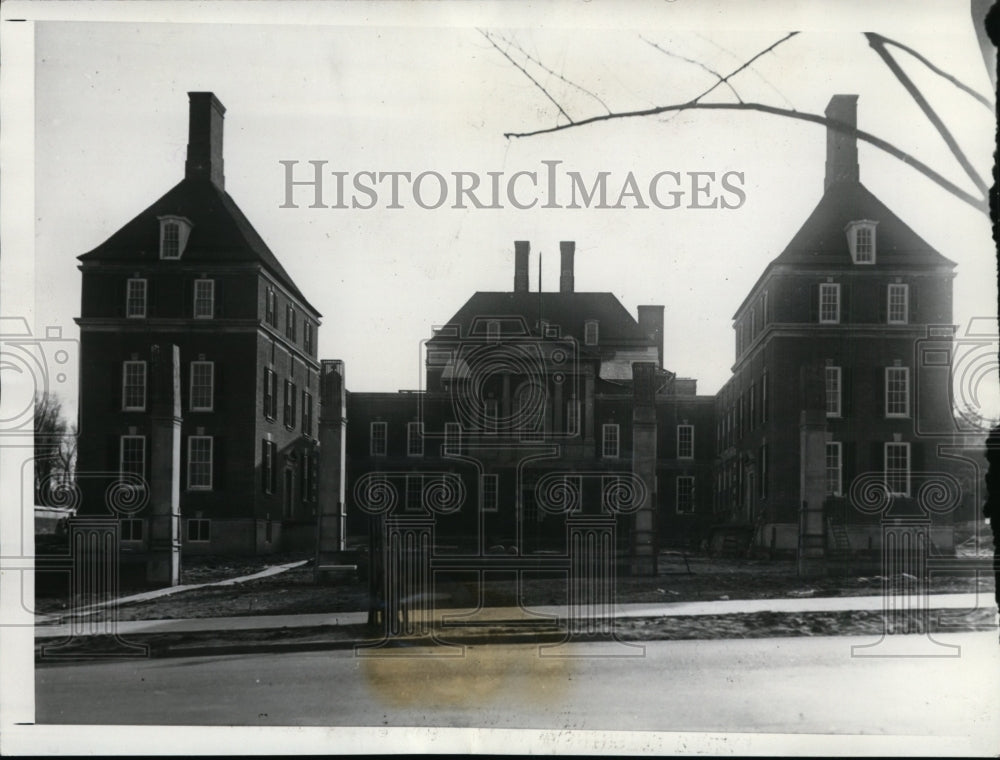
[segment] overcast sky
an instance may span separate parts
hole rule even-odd
[[[821,114],[833,93],[859,94],[859,127],[891,141],[969,191],[975,191],[927,120],[860,33],[867,27],[905,43],[986,96],[991,88],[965,3],[898,5],[890,27],[886,8],[846,3],[811,12],[815,4],[763,4],[753,18],[707,4],[663,2],[614,11],[604,4],[585,4],[581,14],[533,11],[526,5],[503,17],[482,5],[480,15],[445,4],[417,12],[377,5],[378,13],[329,13],[330,6],[288,4],[281,26],[238,14],[228,23],[152,23],[140,15],[117,22],[46,21],[35,25],[35,326],[61,325],[65,336],[77,337],[80,279],[75,257],[99,244],[182,178],[187,137],[187,91],[210,90],[225,104],[225,186],[324,319],[319,334],[320,357],[345,359],[350,390],[396,390],[420,385],[419,345],[475,291],[511,289],[514,239],[532,243],[531,288],[537,288],[537,252],[542,251],[544,289],[558,288],[558,242],[576,240],[576,290],[613,292],[634,316],[639,303],[665,304],[665,365],[680,375],[698,378],[700,393],[714,393],[728,377],[734,354],[731,316],[768,262],[779,253],[821,198],[826,135],[820,126],[764,114],[713,111],[609,122],[531,138],[505,139],[504,132],[537,129],[565,122],[549,99],[483,38],[477,26],[515,43],[558,75],[584,87],[617,111],[688,101],[715,83],[712,73],[656,50],[649,41],[725,74],[796,27],[804,30],[731,80],[741,99]],[[327,171],[500,172],[544,171],[543,161],[561,161],[560,171],[577,171],[589,182],[604,170],[614,199],[630,171],[643,187],[656,172],[742,172],[745,202],[737,209],[542,209],[501,209],[454,208],[421,209],[404,193],[406,208],[340,209],[309,209],[309,192],[298,190],[299,209],[284,208],[284,161],[327,160]],[[861,181],[942,254],[957,262],[955,321],[996,316],[995,266],[987,218],[887,154],[861,144]],[[993,113],[898,50],[896,58],[939,111],[984,178],[989,178],[993,140]],[[607,112],[601,102],[537,67],[530,70],[575,120]],[[721,86],[706,101],[733,102],[733,92]],[[63,390],[71,409],[76,378],[72,374]]]

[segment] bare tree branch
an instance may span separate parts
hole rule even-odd
[[[709,94],[722,84],[725,83],[734,76],[749,67],[755,61],[764,55],[770,52],[783,43],[800,32],[791,32],[784,37],[758,53],[752,57],[728,75],[719,79],[721,80],[690,102],[697,103],[704,97]]]
[[[514,47],[527,59],[548,73],[556,77],[565,83],[573,87],[597,101],[608,113],[613,113],[608,105],[597,95],[593,92],[568,79],[544,65],[541,61],[529,54],[522,46],[512,39],[509,40],[499,35],[501,39]]]
[[[759,79],[767,85],[772,90],[790,107],[794,109],[794,105],[784,94],[781,90],[780,90],[757,69],[749,70]],[[701,39],[714,47],[718,50],[737,60],[741,59],[732,51],[713,40],[699,33],[694,32],[695,36]]]
[[[633,111],[594,116],[574,123],[520,133],[510,132],[503,134],[507,138],[521,138],[556,132],[606,121],[649,116],[690,109],[707,110],[733,110],[756,111],[815,123],[834,128],[871,144],[913,168],[957,198],[984,213],[989,214],[987,202],[984,198],[978,198],[961,189],[912,155],[905,152],[883,139],[837,120],[830,119],[820,115],[756,103],[689,103],[668,105]]]
[[[486,38],[488,42],[530,80],[556,107],[561,114],[569,121],[570,125],[574,123],[572,118],[566,112],[562,107],[536,79],[522,66],[517,62],[505,51],[501,47],[497,45],[486,31],[479,29],[480,33]]]
[[[698,66],[718,79],[720,83],[725,83],[738,101],[742,103],[742,99],[731,83],[723,79],[722,75],[701,62],[675,53],[662,47],[656,43],[647,39],[640,35],[640,39],[666,55]]]

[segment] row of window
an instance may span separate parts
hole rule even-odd
[[[278,459],[277,444],[269,439],[262,439],[261,475],[261,491],[266,494],[274,494],[277,490]],[[303,491],[304,500],[315,501],[318,482],[318,464],[315,453],[303,452],[299,456],[300,464],[300,480]],[[295,495],[291,492],[294,485],[291,468],[284,469],[286,479],[284,507],[287,514]]]
[[[216,315],[216,283],[214,279],[194,279],[193,286],[192,317],[196,319],[213,319]],[[147,278],[129,278],[126,284],[126,304],[125,313],[127,318],[144,318],[148,317],[149,301],[149,294],[148,282]]]
[[[266,418],[273,421],[278,418],[278,392],[277,388],[278,378],[274,370],[269,367],[265,367],[263,377],[263,413]],[[282,407],[282,420],[285,427],[290,430],[294,429],[297,417],[297,405],[299,394],[296,383],[290,379],[284,379],[283,384]],[[307,390],[301,390],[301,426],[304,435],[312,437],[313,433],[313,395]]]
[[[909,285],[901,283],[891,283],[887,285],[886,306],[886,323],[904,325],[909,323]],[[841,288],[839,283],[828,282],[819,284],[818,322],[822,324],[836,324],[841,322]]]
[[[905,418],[910,416],[910,386],[909,367],[884,367],[884,417],[889,418]],[[844,408],[843,402],[845,391],[842,367],[829,365],[825,369],[825,405],[827,417],[837,418],[842,416]]]
[[[214,411],[215,385],[215,366],[213,361],[197,360],[189,364],[188,406],[190,411],[209,412]],[[146,411],[148,401],[147,396],[147,362],[143,360],[131,360],[123,362],[122,377],[122,411]]]
[[[910,496],[911,465],[910,444],[906,442],[888,442],[884,444],[883,461],[884,483],[888,492],[893,495],[906,497]],[[844,496],[843,469],[843,443],[835,441],[828,441],[825,446],[826,494],[833,496]]]
[[[119,521],[120,527],[120,539],[124,542],[139,542],[145,539],[144,530],[145,520],[138,518],[124,518]],[[186,520],[186,530],[187,540],[191,542],[210,542],[211,534],[210,520],[201,518],[191,518]]]
[[[288,302],[285,307],[285,317],[284,334],[287,339],[294,343],[298,338],[298,314],[294,306]],[[274,288],[268,287],[265,298],[265,322],[274,328],[278,329],[277,308],[277,296]],[[314,348],[314,324],[307,318],[303,317],[302,323],[303,343],[304,350],[311,355]]]
[[[732,445],[743,437],[745,431],[752,431],[769,420],[769,407],[768,373],[765,372],[761,374],[760,383],[754,382],[730,404],[722,413],[717,423],[717,447],[719,452]]]
[[[187,437],[187,457],[186,488],[190,490],[213,490],[214,437],[202,435],[193,435]],[[145,479],[147,452],[147,440],[145,435],[122,435],[120,439],[119,470],[122,476],[131,475]]]
[[[744,488],[744,468],[736,458],[732,458],[716,470],[716,491],[721,502],[728,498],[730,504],[743,505],[745,493]],[[766,442],[758,447],[753,474],[756,478],[758,489],[757,494],[760,499],[768,498],[769,448]]]

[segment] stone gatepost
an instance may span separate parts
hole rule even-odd
[[[177,345],[164,344],[151,346],[151,422],[149,483],[150,537],[146,563],[146,582],[155,586],[174,586],[180,583],[181,548],[179,495],[180,491],[181,430],[180,358]]]
[[[345,550],[346,544],[346,427],[347,423],[344,363],[339,360],[323,360],[320,382],[318,492],[319,511],[317,526],[317,553],[315,568],[318,576],[324,558]]]
[[[655,498],[657,427],[654,401],[656,364],[652,362],[638,362],[633,365],[633,423],[632,446],[632,472],[644,485],[639,506],[634,517],[632,537],[632,558],[631,571],[634,576],[656,576],[658,551],[655,518]]]

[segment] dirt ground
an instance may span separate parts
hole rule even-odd
[[[797,578],[794,561],[720,559],[667,552],[661,554],[659,573],[656,577],[618,577],[615,586],[617,603],[647,603],[738,599],[793,598],[874,595],[882,592],[885,579],[876,573],[861,574],[856,567],[842,575],[810,579]],[[344,577],[316,585],[310,557],[307,564],[279,574],[239,584],[191,589],[148,601],[124,604],[112,613],[119,620],[131,620],[344,612],[367,610],[369,597],[367,584],[356,577]],[[527,606],[566,604],[568,587],[565,578],[524,577],[519,588],[512,574],[491,576],[481,582],[472,576],[454,575],[450,580],[439,578],[435,587],[437,607],[462,606],[479,603],[488,606],[513,606],[519,602]],[[207,557],[189,560],[183,572],[182,584],[212,583],[258,572],[266,567],[306,559],[304,555],[277,555],[265,558],[232,559]],[[931,593],[979,591],[989,601],[994,595],[994,578],[989,573],[944,576],[931,575]],[[36,598],[36,611],[50,614],[70,611],[67,598]]]

